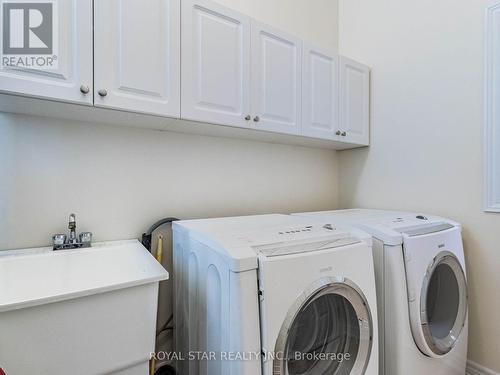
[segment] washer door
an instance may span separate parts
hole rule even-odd
[[[368,364],[371,352],[372,342],[372,323],[370,310],[366,298],[358,287],[347,279],[324,278],[313,284],[304,292],[290,309],[280,331],[275,348],[275,359],[273,365],[273,375],[319,375],[330,374],[334,375],[355,374],[363,374]]]
[[[443,355],[449,352],[456,343],[466,322],[467,308],[467,288],[465,274],[459,261],[453,253],[446,251],[441,251],[429,266],[423,281],[420,297],[420,310],[421,326],[426,344],[435,355]]]

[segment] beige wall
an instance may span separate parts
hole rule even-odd
[[[337,200],[337,167],[335,151],[175,133],[41,118],[0,113],[0,210],[0,249],[48,245],[52,233],[66,231],[68,214],[75,211],[80,229],[94,232],[96,240],[136,238],[154,221],[167,215],[188,218],[296,211],[336,206]]]
[[[316,0],[312,1],[304,0],[216,0],[218,3],[248,15],[261,22],[263,22],[293,34],[326,49],[336,51],[338,42],[337,25],[338,27],[338,0]]]
[[[468,1],[464,0],[418,1],[396,0],[342,0],[339,6],[339,18],[340,52],[372,66],[372,146],[368,149],[340,152],[340,205],[344,207],[366,207],[416,210],[448,216],[463,223],[470,290],[470,359],[500,372],[500,322],[498,315],[500,308],[499,290],[500,286],[500,214],[487,214],[482,211],[482,187],[483,55],[484,12],[488,0]]]

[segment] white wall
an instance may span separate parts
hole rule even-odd
[[[470,309],[470,359],[500,372],[500,321],[497,316],[500,309],[499,289],[500,285],[500,214],[489,214],[482,212],[482,163],[484,16],[487,0],[470,1],[466,0],[417,1],[399,0],[342,0],[339,6],[340,52],[372,66],[372,146],[368,149],[340,152],[340,204],[344,207],[366,207],[417,210],[451,217],[463,223],[465,247],[468,266]]]

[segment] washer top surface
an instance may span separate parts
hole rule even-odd
[[[183,231],[188,234],[189,238],[204,244],[225,257],[232,270],[236,272],[257,268],[257,259],[259,255],[269,257],[323,250],[363,241],[371,246],[371,239],[369,235],[357,229],[342,225],[334,225],[330,223],[313,220],[297,216],[283,215],[265,215],[209,219],[180,221],[174,222],[174,231]]]
[[[388,245],[402,245],[405,234],[411,237],[421,235],[432,233],[456,227],[461,227],[458,223],[441,217],[417,213],[393,211],[362,209],[349,209],[347,210],[341,210],[303,213],[293,214],[297,216],[315,218],[321,221],[329,220],[335,223],[353,225],[367,232]]]

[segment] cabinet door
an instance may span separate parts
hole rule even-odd
[[[51,42],[53,50],[49,56],[56,56],[57,64],[52,69],[29,67],[10,67],[0,66],[0,91],[4,92],[91,105],[92,101],[93,66],[92,51],[92,0],[67,0],[63,1],[54,1],[50,10],[52,17],[52,25],[50,25],[50,18],[45,13],[31,12],[28,8],[36,2],[18,4],[29,7],[12,10],[5,14],[3,20],[9,18],[11,26],[8,40],[6,31],[0,43],[8,42],[9,46],[24,49],[39,46],[48,46]],[[47,21],[53,37],[48,37],[49,42],[40,41],[30,29],[28,38],[22,38],[24,31],[22,20],[30,22],[35,13],[43,16],[35,17],[33,22],[40,22],[43,26]],[[3,9],[5,4],[16,4],[16,3],[0,0],[0,5]],[[16,23],[19,27],[13,27]],[[0,50],[4,50],[3,44]],[[9,55],[3,55],[3,59]]]
[[[334,134],[338,129],[339,116],[338,109],[338,57],[335,55],[309,45],[305,44],[303,48],[302,103],[302,119],[301,134],[312,137],[327,139],[335,139],[341,136]]]
[[[257,22],[252,22],[252,113],[253,117],[252,122],[260,129],[283,133],[298,134],[301,118],[301,40],[295,37]]]
[[[369,144],[370,103],[369,104],[370,92],[370,71],[368,67],[345,57],[340,57],[340,123],[339,127],[343,135],[342,140],[351,143],[365,145]]]
[[[115,108],[164,116],[179,117],[180,109],[180,0],[150,0],[146,2],[139,0],[100,0],[94,2],[95,32],[95,83],[94,102],[96,106]]]
[[[182,100],[181,117],[185,119],[229,125],[247,127],[250,119],[250,60],[250,18],[209,1],[201,0],[182,0]]]

